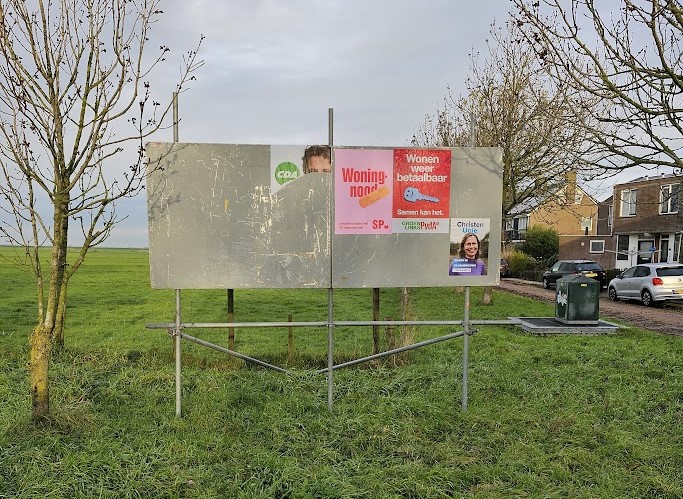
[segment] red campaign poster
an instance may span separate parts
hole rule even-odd
[[[450,199],[451,149],[394,149],[393,208],[393,233],[419,232],[424,233],[449,233]]]

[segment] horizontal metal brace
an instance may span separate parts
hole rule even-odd
[[[317,327],[328,326],[328,322],[318,321],[312,322],[260,322],[238,323],[182,323],[181,327],[186,329],[193,328],[236,328],[259,327]],[[148,329],[167,329],[176,327],[175,323],[152,323],[145,326]]]
[[[231,323],[182,323],[180,327],[184,329],[197,328],[243,328],[252,327],[256,328],[279,327],[318,327],[341,326],[347,327],[368,326],[458,326],[463,325],[464,320],[439,320],[389,321],[386,320],[382,321],[335,321],[331,323],[324,321],[300,322],[253,322]],[[472,325],[521,325],[520,319],[508,319],[506,320],[478,320],[468,321]],[[176,329],[176,323],[152,323],[145,326],[148,329]]]

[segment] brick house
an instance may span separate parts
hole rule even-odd
[[[613,236],[612,223],[612,195],[608,199],[597,203],[595,230],[593,233],[573,234],[560,234],[558,255],[559,259],[583,259],[596,261],[605,269],[615,269],[615,254],[616,240]]]
[[[681,237],[683,233],[683,212],[680,208],[681,184],[681,177],[672,173],[653,176],[645,176],[614,186],[612,200],[612,230],[614,242],[614,268],[624,269],[640,263],[651,262],[660,262],[683,261],[681,250]]]
[[[642,177],[615,185],[611,196],[598,204],[597,229],[595,234],[575,237],[560,235],[560,259],[589,259],[597,261],[603,268],[623,270],[639,263],[652,262],[683,261],[683,255],[681,251],[681,237],[683,230],[683,211],[679,211],[679,202],[682,189],[680,176],[669,174]]]
[[[552,202],[532,208],[522,208],[506,220],[506,236],[514,235],[523,237],[523,230],[509,230],[538,224],[554,227],[559,233],[559,259],[585,259],[597,261],[603,268],[623,270],[639,263],[676,261],[683,262],[683,209],[679,209],[683,189],[680,175],[664,174],[644,177],[614,185],[612,196],[601,202],[596,202],[577,186],[574,204]],[[571,179],[567,179],[569,192],[573,189]],[[579,201],[581,193],[585,194],[585,198]]]
[[[592,255],[588,257],[585,246],[590,239],[598,233],[599,215],[599,203],[577,184],[575,175],[568,174],[566,186],[556,192],[554,196],[541,202],[535,199],[530,200],[515,207],[506,218],[504,240],[511,241],[523,239],[525,231],[531,226],[536,225],[553,228],[559,233],[560,237],[559,259],[581,258],[592,259]]]

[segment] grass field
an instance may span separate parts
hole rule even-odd
[[[460,338],[411,352],[395,366],[389,359],[335,372],[334,412],[328,412],[326,376],[313,374],[311,369],[326,366],[326,328],[295,329],[296,356],[288,358],[286,329],[236,329],[236,350],[294,370],[294,377],[258,368],[190,343],[183,343],[183,418],[176,419],[172,341],[163,331],[146,329],[145,324],[174,321],[174,291],[150,289],[147,251],[102,249],[92,252],[71,283],[65,349],[55,354],[52,365],[51,423],[39,427],[31,424],[27,371],[27,340],[36,312],[32,275],[0,260],[0,498],[160,497],[327,498],[565,497],[580,498],[683,498],[683,339],[627,328],[612,336],[532,336],[510,327],[484,327],[470,339],[469,410],[460,410],[463,342]],[[235,290],[235,321],[250,321],[321,320],[327,320],[326,290],[278,291]],[[510,316],[554,316],[552,306],[494,290],[494,306],[479,305],[480,289],[472,288],[471,319],[504,319]],[[463,292],[449,288],[411,289],[412,313],[415,319],[462,319]],[[226,292],[218,291],[183,291],[184,322],[225,322]],[[371,350],[371,328],[339,328],[335,331],[335,362],[367,355]],[[339,320],[371,320],[371,290],[336,290],[335,318]],[[381,317],[400,318],[399,289],[382,289]],[[192,330],[190,334],[227,346],[226,330]],[[425,326],[414,330],[414,341],[446,334],[454,328]]]

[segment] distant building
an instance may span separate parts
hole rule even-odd
[[[615,240],[613,236],[612,229],[613,218],[612,215],[612,196],[606,200],[597,203],[597,211],[595,231],[591,234],[573,235],[560,235],[559,259],[582,259],[597,261],[603,268],[608,269],[614,268],[615,255],[614,251],[615,245]]]
[[[637,264],[647,262],[683,262],[682,238],[683,234],[683,210],[679,209],[683,191],[681,175],[663,174],[654,176],[646,176],[614,185],[612,196],[601,202],[597,202],[568,178],[567,186],[551,200],[541,203],[530,201],[524,206],[516,207],[505,221],[505,240],[522,240],[526,229],[532,225],[538,224],[555,228],[560,235],[559,259],[585,259],[597,261],[606,269],[625,269]],[[568,203],[566,199],[573,199],[574,203]]]
[[[612,204],[613,221],[612,230],[615,245],[614,268],[624,269],[640,263],[651,262],[683,262],[683,255],[681,251],[681,237],[683,233],[683,213],[680,209],[681,187],[681,176],[672,174],[664,174],[653,176],[646,176],[615,185],[613,189]]]
[[[679,210],[681,191],[681,177],[671,174],[664,174],[653,176],[646,176],[614,185],[612,196],[598,204],[597,229],[595,235],[579,237],[560,237],[560,259],[576,258],[596,260],[606,269],[613,268],[623,270],[639,263],[652,262],[683,261],[683,255],[681,251],[681,236],[683,232],[683,211]]]
[[[567,175],[567,183],[552,196],[542,200],[535,198],[530,199],[512,209],[505,221],[504,240],[509,242],[523,240],[526,230],[533,225],[538,225],[555,229],[560,236],[560,246],[559,255],[560,259],[571,258],[589,258],[587,248],[583,248],[591,237],[597,235],[599,222],[599,203],[583,189],[576,184],[576,175],[571,173]]]

